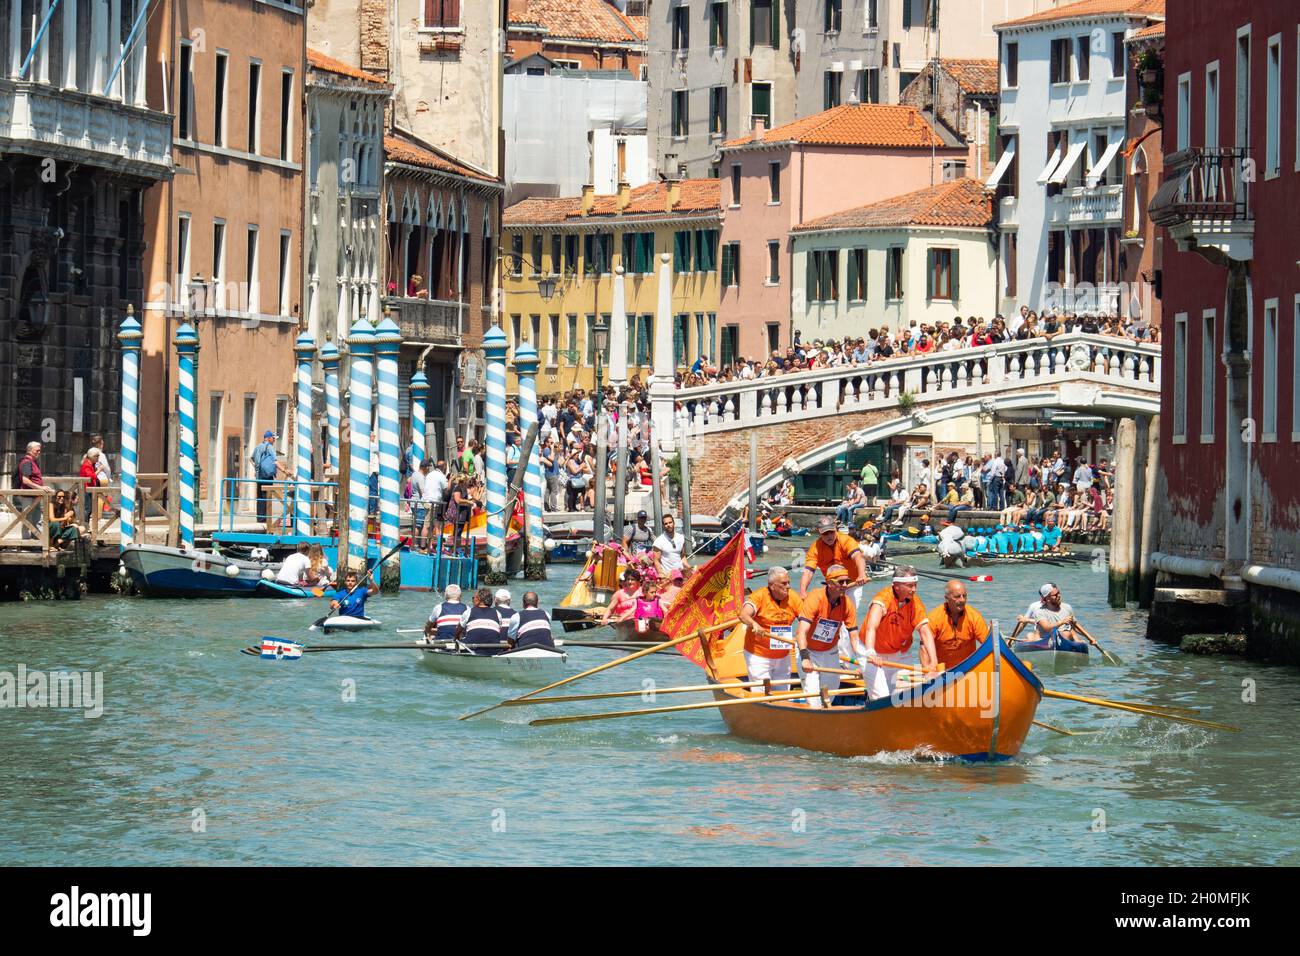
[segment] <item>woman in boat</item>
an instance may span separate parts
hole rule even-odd
[[[68,494],[64,491],[60,490],[55,492],[48,505],[48,519],[50,546],[52,550],[63,550],[65,546],[81,538],[82,529],[76,522],[76,510],[68,501]]]
[[[502,643],[501,623],[499,614],[493,606],[493,592],[487,587],[477,589],[473,597],[473,605],[465,611],[461,618],[456,635],[459,641],[472,649],[475,654],[491,656],[504,649],[497,646]]]
[[[661,591],[659,595],[659,602],[665,615],[681,592],[685,576],[680,568],[670,572],[668,583]]]
[[[334,578],[334,570],[330,567],[320,544],[314,543],[308,546],[307,554],[309,563],[304,575],[304,583],[310,587],[321,587]]]
[[[636,598],[640,595],[642,579],[640,572],[633,568],[628,568],[623,574],[621,587],[613,593],[600,621],[601,626],[631,619],[636,609]]]

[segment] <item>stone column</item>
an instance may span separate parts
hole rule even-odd
[[[327,422],[328,422],[328,450],[327,467],[330,472],[337,475],[340,467],[339,459],[341,407],[339,379],[340,352],[333,342],[327,342],[319,351],[324,374]]]
[[[313,494],[310,486],[313,476],[312,372],[316,348],[314,339],[307,333],[298,337],[294,347],[297,360],[297,406],[295,415],[296,425],[296,444],[295,534],[301,536],[310,535],[312,531],[312,508]]]
[[[1159,504],[1157,497],[1158,480],[1160,475],[1159,455],[1160,415],[1156,414],[1150,417],[1148,452],[1146,460],[1146,474],[1142,505],[1141,538],[1139,545],[1138,576],[1138,607],[1150,608],[1154,596],[1156,573],[1152,563],[1152,554],[1157,548]]]
[[[409,385],[411,408],[411,416],[412,472],[417,472],[426,455],[426,408],[429,385],[426,377],[421,369],[413,374]],[[430,456],[436,460],[436,448],[435,453]]]
[[[177,329],[173,342],[178,355],[178,380],[177,407],[179,422],[179,541],[181,549],[193,549],[195,535],[196,467],[196,384],[199,344],[197,333],[190,324],[186,323]]]
[[[134,543],[136,518],[136,493],[138,458],[139,397],[140,387],[139,371],[142,328],[133,313],[133,306],[127,305],[127,317],[122,322],[118,335],[122,350],[121,449],[119,466],[121,490],[120,545],[124,548]]]
[[[1111,551],[1109,569],[1109,602],[1112,607],[1124,608],[1127,604],[1132,566],[1135,504],[1134,497],[1136,462],[1137,426],[1132,417],[1119,420],[1116,429],[1116,443],[1114,493],[1114,507],[1111,536]]]
[[[350,472],[348,493],[348,532],[347,567],[362,569],[368,564],[368,542],[367,538],[371,435],[374,329],[369,323],[359,319],[352,328],[348,340],[350,355]],[[340,555],[340,567],[344,563]]]

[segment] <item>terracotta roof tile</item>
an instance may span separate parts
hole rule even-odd
[[[541,26],[552,39],[576,39],[617,43],[645,43],[646,35],[644,28],[638,32],[636,26],[619,11],[604,0],[510,0],[508,18],[509,26]]]
[[[386,80],[376,75],[363,71],[344,62],[328,56],[308,47],[307,52],[307,61],[310,68],[339,75],[345,76],[368,83],[379,85],[388,85]]]
[[[1165,26],[1164,22],[1156,23],[1137,31],[1128,38],[1130,40],[1139,40],[1150,39],[1156,37],[1161,37],[1165,35]]]
[[[796,226],[794,232],[806,232],[836,229],[904,227],[911,226],[966,227],[983,228],[992,221],[991,198],[978,179],[961,178],[849,210],[831,214]]]
[[[796,142],[818,145],[864,146],[912,148],[942,147],[946,145],[916,108],[903,105],[852,104],[841,106],[770,129],[763,135],[766,142]],[[750,145],[754,140],[752,134],[725,142],[726,147]]]
[[[503,216],[503,225],[556,224],[583,218],[612,219],[621,216],[678,216],[690,213],[717,212],[720,208],[720,185],[718,179],[707,178],[680,181],[679,197],[671,212],[667,210],[668,183],[656,181],[631,189],[628,206],[619,212],[617,195],[594,195],[591,210],[583,217],[581,197],[539,198],[526,199],[506,209]]]
[[[474,169],[436,151],[430,147],[412,142],[394,135],[385,135],[384,140],[385,155],[388,160],[429,168],[486,182],[495,183],[500,181],[480,171]]]
[[[994,59],[949,59],[940,60],[943,69],[953,77],[964,92],[976,94],[997,94],[999,90],[998,60]]]
[[[994,29],[1027,26],[1076,18],[1111,15],[1122,15],[1160,17],[1165,16],[1165,0],[1082,0],[995,25]]]

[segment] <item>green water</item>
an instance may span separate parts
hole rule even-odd
[[[1105,609],[1106,577],[1087,566],[1068,568],[996,567],[993,583],[970,586],[984,616],[1010,621],[1048,574],[1124,667],[1096,666],[1046,682],[1060,690],[1202,708],[1205,716],[1243,727],[1233,736],[1049,699],[1039,718],[1089,735],[1066,738],[1035,728],[1018,760],[999,766],[944,764],[899,755],[851,760],[734,740],[714,711],[545,728],[526,726],[542,708],[506,708],[469,722],[453,718],[520,689],[433,674],[408,651],[342,652],[267,663],[237,652],[263,633],[321,641],[303,629],[324,610],[320,602],[143,600],[92,596],[80,602],[0,605],[0,670],[102,670],[104,713],[92,720],[73,710],[0,709],[0,864],[729,864],[854,862],[896,864],[1254,864],[1300,862],[1300,742],[1292,724],[1300,702],[1300,672],[1247,662],[1190,656],[1143,640],[1144,615]],[[680,658],[656,656],[575,685],[574,692],[636,688],[648,677],[663,685],[699,682],[699,671]],[[370,611],[387,625],[362,641],[397,641],[390,627],[418,626],[433,601],[429,594],[374,598]],[[576,568],[557,565],[541,591],[548,606],[565,592]],[[612,658],[612,652],[574,649],[571,671]],[[940,583],[920,585],[927,607],[939,600]],[[1257,702],[1243,703],[1243,681],[1253,682]],[[584,705],[559,705],[546,713],[581,712]]]

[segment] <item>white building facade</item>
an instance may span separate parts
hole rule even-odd
[[[996,191],[996,210],[1001,232],[1000,310],[1007,315],[1021,307],[1110,312],[1128,307],[1135,291],[1120,289],[1124,165],[1121,158],[1131,91],[1126,89],[1125,37],[1163,16],[1163,3],[1134,0],[1120,12],[1097,14],[1095,3],[1072,4],[997,26],[1000,42],[999,161],[985,183]]]

